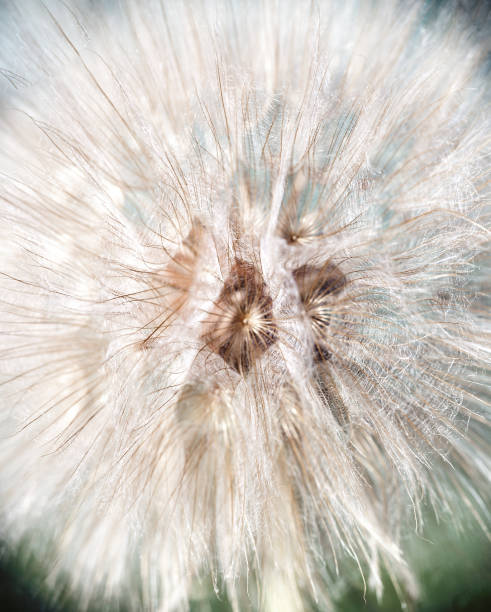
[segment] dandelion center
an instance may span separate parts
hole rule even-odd
[[[346,285],[346,280],[345,276],[338,267],[330,262],[326,262],[322,267],[305,265],[296,269],[293,274],[298,289],[301,302],[310,321],[313,335],[316,357],[318,359],[326,359],[331,355],[325,346],[328,339],[326,333],[327,327],[330,325],[334,303],[333,297],[340,293]]]
[[[242,260],[237,260],[224,284],[223,288],[217,300],[208,325],[210,330],[204,335],[210,349],[222,357],[227,364],[239,373],[247,373],[253,364],[276,340],[277,336],[272,314],[272,300],[268,293],[262,276],[256,267]]]

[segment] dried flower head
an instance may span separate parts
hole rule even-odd
[[[66,574],[84,609],[95,596],[126,598],[132,610],[185,610],[195,581],[211,573],[217,590],[225,590],[237,610],[249,600],[260,609],[301,609],[310,596],[326,610],[340,555],[353,556],[379,592],[381,566],[413,597],[418,590],[401,548],[402,535],[420,526],[425,503],[445,512],[463,498],[485,529],[485,494],[489,473],[484,392],[489,381],[488,278],[490,121],[486,68],[486,7],[476,5],[481,30],[452,2],[439,9],[424,3],[284,0],[70,2],[55,1],[11,3],[2,9],[0,60],[6,83],[0,93],[1,234],[0,251],[0,490],[3,536],[14,543],[26,535],[33,550],[47,558],[53,583]]]

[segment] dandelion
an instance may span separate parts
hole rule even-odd
[[[53,591],[65,575],[83,610],[95,599],[125,598],[132,610],[186,610],[193,587],[209,574],[218,593],[226,592],[235,608],[303,609],[309,599],[330,610],[329,594],[343,556],[354,558],[373,589],[380,593],[382,567],[409,597],[417,597],[417,585],[400,543],[406,534],[421,528],[423,506],[450,513],[462,499],[486,530],[485,491],[489,477],[484,392],[489,381],[489,331],[486,308],[489,225],[489,90],[486,85],[486,8],[476,7],[480,28],[453,2],[438,10],[420,2],[255,1],[72,3],[54,1],[12,3],[3,8],[1,113],[0,390],[1,403],[0,486],[2,536],[13,543],[26,537],[33,552],[46,557]]]

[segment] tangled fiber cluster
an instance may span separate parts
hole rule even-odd
[[[380,590],[382,566],[410,597],[418,590],[400,547],[405,534],[420,528],[424,504],[446,513],[463,499],[485,530],[489,461],[486,449],[486,385],[490,383],[486,293],[489,289],[490,131],[487,8],[476,4],[477,18],[454,3],[330,0],[80,1],[29,1],[2,5],[0,64],[3,79],[0,91],[0,488],[2,536],[12,542],[25,541],[46,560],[53,589],[65,575],[84,609],[95,598],[125,598],[132,610],[185,610],[194,585],[207,574],[237,609],[301,610],[309,598],[326,610],[340,557],[355,558],[372,589]]]

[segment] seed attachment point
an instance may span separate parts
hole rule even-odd
[[[203,336],[209,348],[220,356],[232,368],[242,374],[246,374],[255,362],[277,340],[277,333],[272,314],[273,303],[260,272],[255,266],[238,258],[230,273],[216,302],[209,321],[209,331]]]

